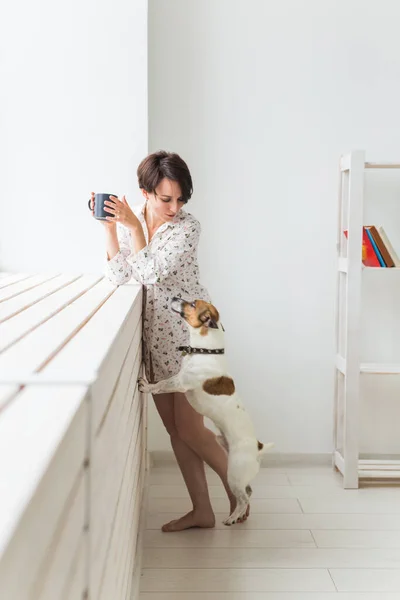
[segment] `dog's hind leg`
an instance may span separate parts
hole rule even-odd
[[[228,526],[235,524],[237,522],[242,520],[246,513],[249,502],[249,496],[245,490],[232,489],[233,492],[236,498],[237,502],[236,507],[232,514],[224,521],[224,524]]]

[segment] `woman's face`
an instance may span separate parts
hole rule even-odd
[[[151,213],[156,216],[164,222],[168,222],[172,220],[180,210],[185,203],[182,199],[182,193],[179,184],[175,181],[164,178],[157,187],[154,193],[148,193],[143,189],[143,194],[147,200]]]

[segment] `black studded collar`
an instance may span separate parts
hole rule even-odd
[[[198,348],[194,348],[190,346],[179,346],[178,350],[182,352],[182,356],[184,356],[190,354],[224,354],[224,349],[210,349]]]

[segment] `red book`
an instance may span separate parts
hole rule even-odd
[[[362,261],[365,266],[372,267],[380,267],[380,264],[371,242],[366,231],[365,227],[363,227],[362,255]],[[347,239],[348,235],[348,232],[346,229],[344,233]]]

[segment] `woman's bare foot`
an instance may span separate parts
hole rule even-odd
[[[164,532],[176,532],[181,531],[192,528],[213,528],[215,525],[215,517],[213,513],[197,513],[193,510],[185,515],[179,519],[172,521],[163,525],[162,530]]]

